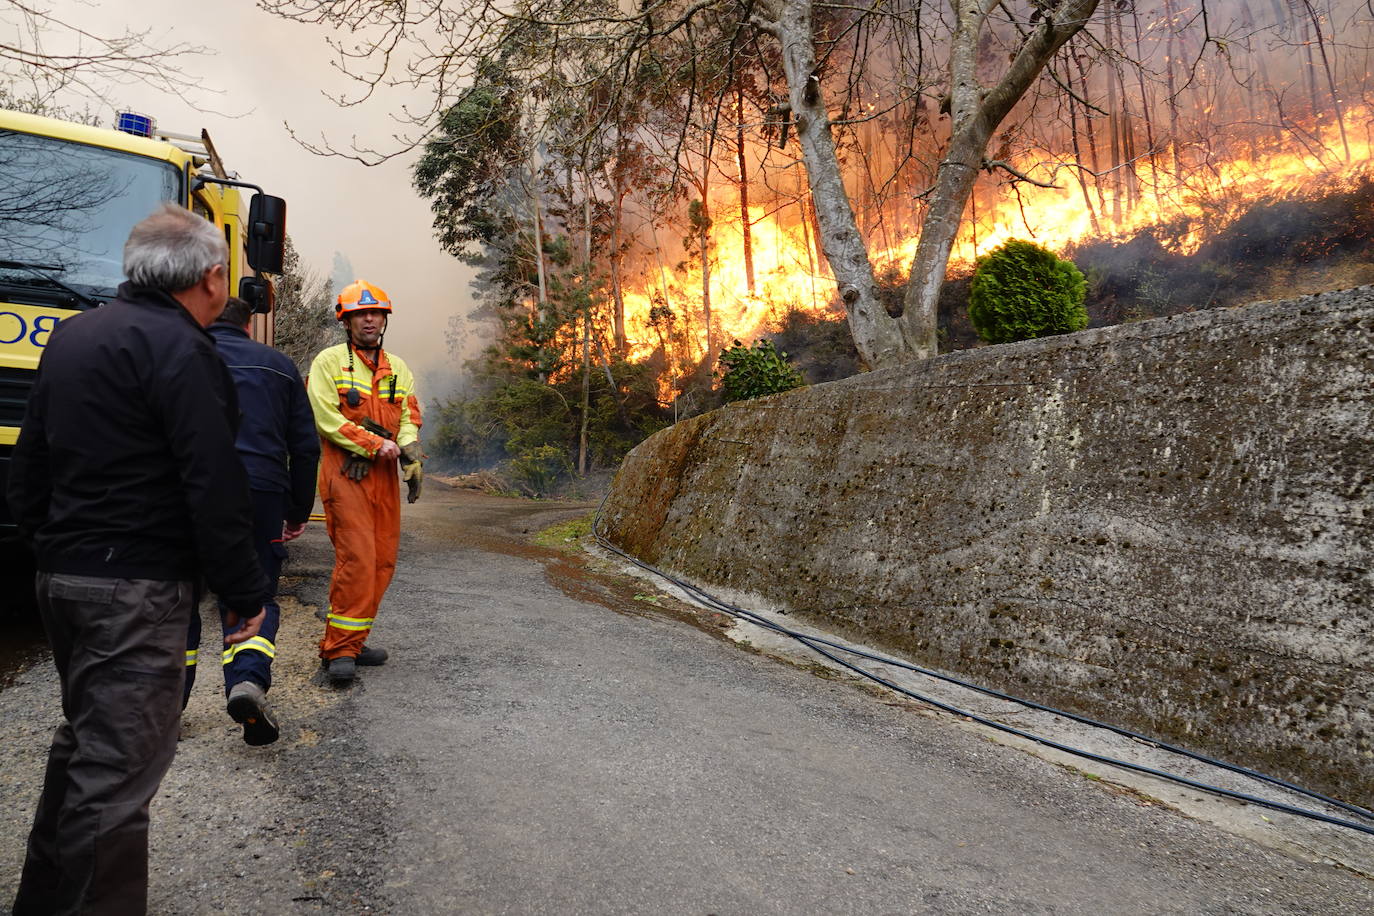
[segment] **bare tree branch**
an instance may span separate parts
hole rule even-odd
[[[51,106],[60,98],[79,97],[88,101],[111,102],[111,94],[117,86],[141,83],[166,93],[208,92],[198,77],[186,73],[179,65],[184,58],[213,53],[210,49],[181,42],[159,44],[150,30],[129,30],[117,35],[99,35],[29,0],[0,0],[0,63],[0,79],[9,82],[12,97],[25,97],[35,106]]]

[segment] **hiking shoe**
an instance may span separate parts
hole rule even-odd
[[[384,665],[388,657],[388,652],[384,649],[364,646],[355,660],[358,666],[379,666]]]
[[[229,692],[226,709],[231,719],[243,725],[243,739],[249,746],[261,746],[273,743],[279,738],[279,728],[267,702],[264,689],[254,681],[243,681],[234,685]]]
[[[345,687],[351,685],[356,673],[356,663],[353,657],[344,656],[329,660],[327,667],[329,678],[335,687]]]

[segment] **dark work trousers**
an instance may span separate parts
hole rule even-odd
[[[222,663],[226,696],[235,684],[245,680],[255,681],[266,690],[271,687],[271,664],[276,652],[275,641],[280,621],[280,608],[275,600],[282,561],[287,556],[282,536],[286,507],[286,492],[251,490],[255,543],[260,561],[269,581],[269,591],[264,603],[266,614],[257,636],[231,647],[220,644],[216,653]],[[183,698],[183,709],[188,701],[194,684],[198,667],[202,622],[197,613],[192,615],[186,646],[186,676]]]
[[[173,759],[177,747],[185,633],[193,608],[191,582],[128,580],[40,573],[36,584],[40,612],[60,678],[64,717],[54,737],[14,909],[15,916],[38,914],[140,914],[146,913],[149,804]]]

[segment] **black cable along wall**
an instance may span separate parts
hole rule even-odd
[[[1374,342],[1374,289],[1213,311],[973,351],[730,407],[665,430],[630,454],[602,514],[608,539],[642,559],[702,583],[751,593],[914,658],[1030,698],[1169,739],[1365,804],[1374,786]]]

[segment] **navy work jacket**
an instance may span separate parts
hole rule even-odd
[[[208,330],[234,381],[241,414],[236,446],[254,490],[287,494],[287,522],[295,526],[307,520],[313,507],[320,450],[319,440],[303,382],[293,362],[281,352],[251,339],[242,327],[223,321],[213,323]]]

